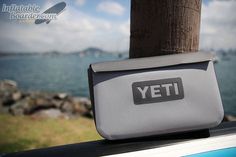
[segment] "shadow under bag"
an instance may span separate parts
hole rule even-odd
[[[196,52],[198,53],[191,53],[151,57],[136,59],[131,59],[120,61],[116,61],[91,64],[88,70],[90,90],[90,94],[93,106],[96,128],[100,135],[109,140],[123,139],[156,135],[205,129],[211,128],[216,126],[222,121],[224,113],[221,99],[215,74],[213,60],[213,56],[208,53]]]

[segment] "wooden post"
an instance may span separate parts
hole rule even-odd
[[[131,0],[131,26],[130,49],[130,58],[145,57],[179,53],[190,52],[198,51],[199,43],[200,20],[201,12],[201,0]]]

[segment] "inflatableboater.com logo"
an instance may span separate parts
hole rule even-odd
[[[3,4],[2,8],[2,12],[10,13],[9,14],[9,19],[16,20],[24,20],[41,19],[45,19],[45,18],[53,20],[54,19],[56,19],[57,14],[53,13],[49,14],[40,14],[40,6],[39,6],[35,4],[21,5],[13,4],[9,5]]]
[[[40,24],[46,22],[47,24],[52,20],[56,20],[58,15],[65,9],[66,4],[64,1],[53,6],[46,10],[42,13],[40,13],[40,6],[36,4],[21,5],[13,4],[8,5],[3,3],[1,11],[4,13],[9,13],[9,19],[14,20],[35,20],[35,24]]]

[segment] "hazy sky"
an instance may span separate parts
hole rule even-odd
[[[128,51],[129,46],[130,24],[130,0],[73,0],[69,1],[65,1],[67,5],[65,11],[56,18],[58,19],[46,24],[35,25],[33,20],[23,21],[9,20],[9,14],[0,12],[0,51],[15,52],[45,52],[50,51],[71,52],[81,50],[91,46],[114,52],[117,51]],[[200,41],[200,49],[236,49],[236,0],[203,0],[202,9],[201,34]],[[40,6],[40,12],[42,12],[46,9],[61,1],[62,0],[44,0],[40,1],[34,0],[0,0],[0,6],[2,10],[2,4],[36,4]]]

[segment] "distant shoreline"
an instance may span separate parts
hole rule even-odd
[[[0,57],[9,56],[23,56],[38,55],[43,56],[60,55],[85,55],[98,54],[102,55],[100,54],[111,54],[115,55],[128,54],[128,50],[123,52],[110,52],[103,50],[99,48],[94,47],[91,47],[87,48],[83,50],[76,51],[70,52],[65,53],[57,51],[41,52],[0,52]]]

